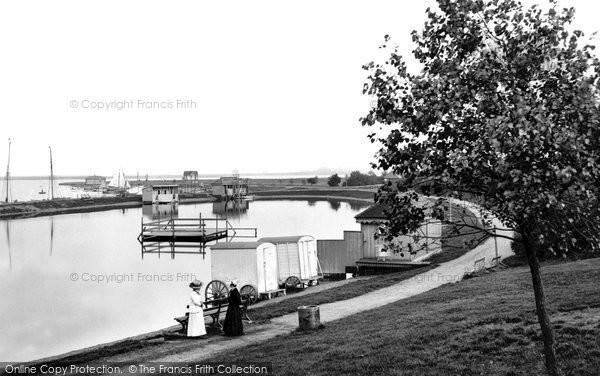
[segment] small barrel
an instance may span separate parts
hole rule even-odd
[[[301,306],[297,308],[298,312],[299,328],[301,330],[313,330],[318,328],[320,324],[320,315],[319,306],[315,305],[311,305],[307,306]]]

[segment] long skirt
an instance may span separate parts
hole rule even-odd
[[[230,304],[227,310],[225,320],[223,326],[224,333],[228,336],[238,336],[243,335],[243,328],[242,317],[240,309],[235,305]]]
[[[204,316],[202,311],[197,313],[189,313],[187,333],[187,337],[196,337],[201,336],[207,334],[205,326]]]

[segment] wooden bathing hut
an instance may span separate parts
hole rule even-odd
[[[314,237],[307,235],[301,235],[297,236],[275,237],[268,237],[260,239],[260,241],[272,243],[276,245],[278,260],[279,283],[286,288],[301,288],[317,283],[320,277],[318,260],[317,255],[316,241]]]
[[[285,290],[279,289],[279,282],[277,252],[275,244],[263,241],[254,242],[221,242],[210,246],[211,252],[211,268],[213,281],[210,282],[206,289],[207,293],[211,291],[218,296],[228,289],[227,281],[237,279],[241,295],[251,295],[255,297],[265,296],[269,298],[280,293],[285,294]]]
[[[154,185],[150,187],[145,187],[142,192],[142,200],[144,204],[175,204],[179,202],[179,185],[168,184],[170,185]]]
[[[231,177],[222,177],[212,184],[212,195],[221,199],[242,198],[242,199],[247,197],[249,192],[248,183],[248,179],[243,179],[238,176],[239,175],[235,175]]]
[[[318,240],[318,246],[320,263],[325,275],[336,276],[343,276],[348,273],[377,272],[386,269],[406,269],[424,266],[429,264],[426,259],[441,250],[441,243],[433,240],[441,238],[442,224],[431,219],[429,211],[426,209],[426,217],[420,228],[414,233],[406,235],[400,235],[389,241],[383,237],[377,236],[379,227],[387,222],[386,207],[380,204],[375,204],[355,216],[356,221],[360,226],[360,231],[344,231],[344,239],[326,240]],[[420,196],[417,205],[425,205],[429,199]]]

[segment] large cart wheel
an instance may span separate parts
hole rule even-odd
[[[207,301],[216,299],[225,298],[228,296],[229,289],[224,282],[218,280],[214,280],[209,282],[205,290],[205,297]]]
[[[241,288],[240,293],[242,297],[243,298],[248,299],[248,305],[251,305],[255,303],[258,299],[258,295],[257,290],[254,286],[250,285],[245,285]]]
[[[285,281],[285,286],[286,290],[297,290],[302,288],[302,283],[298,277],[294,276],[289,276]]]

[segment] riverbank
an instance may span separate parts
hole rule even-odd
[[[140,207],[142,206],[141,196],[129,196],[125,197],[108,197],[77,199],[61,199],[21,202],[4,204],[0,205],[0,220],[5,219],[16,219],[75,213],[85,213],[99,211]],[[215,201],[215,198],[207,196],[180,199],[180,204],[188,204],[210,202]]]
[[[9,203],[0,205],[0,219],[15,219],[74,213],[83,213],[119,209],[133,208],[142,206],[141,196],[127,196],[125,197],[109,197],[45,200]],[[291,187],[268,187],[267,190],[254,190],[250,193],[258,200],[281,199],[337,199],[347,201],[373,202],[375,193],[374,189],[368,190],[359,188],[353,189],[323,189]],[[195,194],[180,198],[180,205],[210,202],[217,200],[208,194]]]
[[[272,320],[246,325],[245,336],[234,339],[224,338],[214,331],[209,331],[209,339],[200,341],[187,339],[174,333],[157,332],[116,344],[62,357],[59,361],[71,364],[122,362],[137,364],[146,362],[181,361],[189,363],[241,364],[261,362],[272,363],[274,375],[390,375],[402,370],[402,375],[445,374],[478,375],[521,375],[544,374],[543,351],[528,267],[522,264],[509,262],[513,267],[488,272],[461,282],[444,284],[437,288],[378,307],[333,320],[328,320],[329,313],[321,312],[321,320],[327,320],[320,330],[312,332],[294,332]],[[597,293],[597,282],[600,278],[600,258],[584,260],[542,264],[542,275],[544,279],[548,305],[557,339],[559,361],[566,375],[596,375],[600,365],[600,297]],[[345,283],[350,286],[362,281],[358,279]],[[343,286],[332,286],[339,290],[345,290]],[[370,277],[374,282],[382,276]]]
[[[268,190],[251,192],[255,200],[292,199],[337,199],[347,201],[357,201],[374,203],[376,190],[372,189],[362,189],[358,188],[352,189],[318,189],[308,188],[304,189],[300,188],[289,188],[291,189],[277,190]]]

